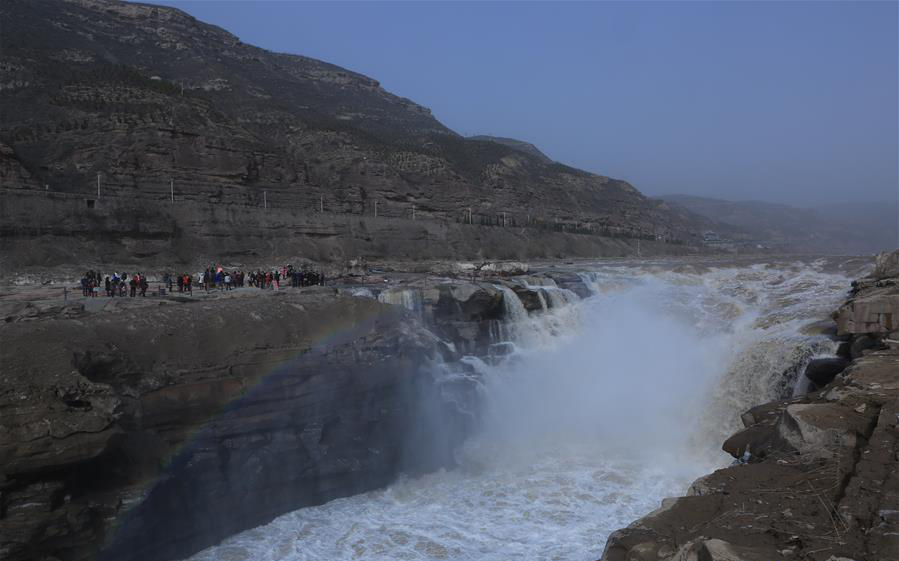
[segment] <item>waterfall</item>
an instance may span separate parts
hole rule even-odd
[[[577,302],[579,298],[572,290],[555,287],[543,287],[538,289],[540,294],[545,296],[548,301],[549,307],[554,309],[563,307],[573,302]]]
[[[284,561],[374,559],[461,560],[597,559],[610,532],[657,508],[661,498],[684,493],[692,480],[732,461],[720,448],[723,439],[740,426],[739,415],[748,408],[789,394],[808,359],[830,352],[834,344],[824,336],[803,334],[802,327],[827,315],[842,298],[849,280],[805,262],[729,267],[690,268],[616,264],[580,276],[592,295],[582,301],[547,278],[531,281],[544,310],[529,314],[512,288],[497,286],[503,295],[503,319],[490,322],[493,340],[484,357],[466,357],[447,367],[446,397],[463,408],[470,403],[476,431],[456,453],[458,468],[400,480],[388,488],[293,512],[195,556],[194,561],[267,558],[275,547]],[[378,298],[414,309],[415,299],[398,291]]]
[[[544,296],[542,291],[538,290],[536,293],[541,306],[542,311],[545,312],[548,308],[547,302],[545,297]]]
[[[599,275],[595,272],[579,272],[578,275],[582,282],[591,294],[596,296],[600,291],[600,280]]]
[[[382,292],[378,296],[378,301],[384,303],[403,306],[409,310],[418,313],[422,311],[421,293],[418,289],[400,288],[391,288]]]
[[[495,285],[503,294],[503,300],[504,320],[513,324],[522,322],[526,320],[528,316],[527,311],[515,291],[508,287],[501,285]]]

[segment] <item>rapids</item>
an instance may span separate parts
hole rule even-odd
[[[826,317],[845,295],[850,275],[825,261],[709,267],[656,264],[603,265],[579,273],[593,294],[583,301],[555,286],[542,286],[541,297],[551,304],[546,311],[528,314],[511,290],[505,289],[507,325],[496,334],[513,350],[498,360],[463,359],[467,371],[475,370],[483,403],[480,431],[457,452],[458,467],[415,478],[404,478],[387,488],[292,512],[194,555],[193,561],[395,559],[424,560],[586,560],[599,559],[608,534],[658,507],[661,498],[684,493],[693,480],[731,461],[719,446],[739,426],[739,414],[754,405],[791,393],[805,364],[813,357],[833,353],[835,344],[822,335],[806,332],[801,327]],[[396,303],[416,310],[416,303],[403,296],[392,296]],[[457,373],[452,365],[445,366],[448,377]]]

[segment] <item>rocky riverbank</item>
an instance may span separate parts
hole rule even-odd
[[[289,510],[385,485],[402,470],[416,472],[447,464],[453,433],[448,428],[427,426],[415,406],[445,408],[426,365],[440,353],[433,336],[401,308],[366,299],[337,296],[332,289],[191,301],[185,298],[118,301],[124,308],[92,313],[76,303],[19,315],[7,313],[2,330],[2,379],[0,383],[0,557],[6,560],[57,559],[175,559]]]
[[[840,349],[845,369],[811,364],[807,375],[814,390],[804,395],[755,407],[742,416],[745,428],[724,442],[724,450],[745,461],[717,471],[694,482],[686,497],[664,499],[660,508],[609,537],[602,561],[712,560],[829,559],[899,560],[899,341],[899,252],[880,256],[874,274],[854,283],[851,299],[834,314],[836,335],[844,341]]]
[[[294,509],[389,485],[400,473],[422,473],[453,464],[451,452],[470,432],[476,410],[464,355],[500,360],[515,337],[504,331],[530,314],[540,314],[594,293],[591,276],[576,274],[574,265],[530,268],[523,264],[432,264],[421,270],[362,270],[327,287],[270,291],[249,288],[191,295],[152,295],[146,298],[54,298],[54,289],[40,286],[11,288],[0,297],[0,557],[13,560],[73,561],[99,558],[133,561],[179,558]],[[688,535],[669,526],[695,520],[690,527],[704,528],[705,517],[745,524],[748,518],[719,517],[738,496],[746,517],[756,516],[752,484],[782,484],[782,472],[810,479],[815,494],[799,490],[789,517],[809,525],[817,512],[808,497],[838,504],[846,492],[828,488],[823,473],[841,482],[858,471],[856,458],[881,458],[859,444],[873,442],[880,417],[889,413],[889,404],[879,391],[895,391],[880,378],[891,374],[886,350],[874,351],[884,334],[872,331],[868,314],[877,307],[877,297],[889,300],[894,281],[884,278],[859,282],[856,298],[841,311],[840,328],[851,336],[842,354],[859,358],[838,380],[865,366],[856,382],[837,382],[808,396],[755,409],[743,418],[751,428],[732,439],[736,455],[749,443],[753,458],[741,476],[761,469],[757,478],[742,486],[721,487],[729,483],[732,472],[719,472],[694,485],[695,494],[671,523],[649,526],[649,521],[611,537],[608,559],[638,558],[635,555],[674,556],[687,541],[694,549],[716,547],[709,539],[727,540],[731,548],[744,545],[741,526],[727,526],[727,532]],[[850,407],[854,439],[837,449],[837,470],[775,449],[783,444],[769,439],[783,416],[805,420],[803,407],[826,401],[821,395],[842,383],[852,395],[830,401],[839,413]],[[836,373],[834,365],[819,365],[813,377],[821,387]],[[810,436],[797,427],[789,443],[798,447]],[[776,539],[749,542],[754,547],[774,546]],[[449,364],[463,376],[441,376]]]
[[[495,338],[509,314],[559,306],[574,298],[589,291],[577,275],[558,273],[558,282],[545,274],[475,281],[417,275],[388,285],[378,278],[339,287],[264,291],[254,289],[141,298],[85,298],[74,294],[67,302],[50,298],[37,286],[0,300],[3,369],[0,385],[0,557],[8,561],[105,559],[152,560],[179,558],[288,511],[387,485],[401,473],[420,473],[452,464],[452,452],[469,431],[472,415],[456,404],[470,388],[438,381],[437,365],[470,353],[485,356],[502,351]],[[522,267],[491,266],[480,273],[525,273]]]

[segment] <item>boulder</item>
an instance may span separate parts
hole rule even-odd
[[[777,423],[777,433],[781,440],[794,450],[811,457],[828,457],[843,450],[852,449],[856,446],[859,436],[865,432],[868,423],[866,419],[852,410],[835,403],[812,403],[808,404],[794,404],[787,406]]]
[[[828,384],[849,365],[850,361],[845,358],[820,358],[811,360],[805,369],[804,376],[819,388],[826,386]]]
[[[899,294],[889,289],[874,289],[862,293],[839,308],[836,317],[839,335],[872,333],[877,334],[886,334],[899,327]]]
[[[743,457],[744,453],[748,450],[753,457],[766,457],[770,451],[775,440],[775,432],[772,423],[759,423],[739,431],[728,438],[722,446],[723,450],[735,458],[739,459]]]
[[[852,359],[857,359],[863,356],[864,351],[874,349],[881,348],[882,344],[879,337],[876,337],[869,334],[862,334],[853,337],[849,350],[849,354]]]
[[[820,321],[814,322],[804,326],[800,330],[801,333],[807,335],[822,335],[834,339],[837,337],[837,327],[833,320],[822,320]]]
[[[881,280],[887,278],[899,277],[899,250],[891,252],[885,252],[878,255],[875,262],[875,268],[871,276],[877,280]]]

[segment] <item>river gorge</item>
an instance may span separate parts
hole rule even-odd
[[[722,442],[740,427],[740,414],[753,406],[804,391],[802,371],[811,358],[834,355],[836,344],[819,325],[841,303],[860,262],[823,259],[744,264],[663,261],[563,267],[511,281],[537,294],[538,306],[528,312],[513,289],[500,285],[505,303],[502,324],[493,328],[480,356],[464,355],[457,362],[432,365],[450,395],[459,394],[459,387],[475,386],[476,399],[458,402],[475,417],[472,433],[454,453],[454,466],[419,476],[405,476],[384,488],[294,511],[192,556],[192,561],[354,559],[542,559],[587,560],[599,558],[609,534],[656,508],[663,498],[683,494],[693,480],[734,460],[720,449]],[[382,293],[381,298],[423,317],[422,290],[414,286]],[[582,281],[582,298],[553,280],[573,273]],[[427,422],[443,426],[442,411]]]
[[[708,258],[496,265],[437,264],[430,273],[388,269],[339,279],[327,287],[158,295],[142,298],[53,300],[53,287],[10,286],[0,300],[3,339],[0,444],[0,554],[13,561],[34,559],[144,561],[188,558],[192,561],[358,559],[539,559],[624,560],[762,558],[805,551],[884,552],[893,547],[894,468],[895,351],[886,349],[896,312],[895,272],[852,282],[871,268],[866,258]],[[876,270],[890,267],[886,253]]]

